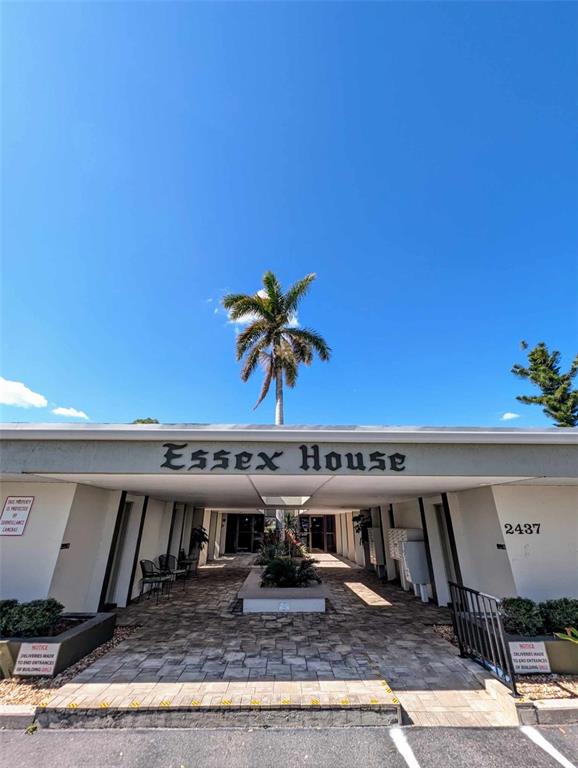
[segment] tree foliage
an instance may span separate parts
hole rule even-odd
[[[283,424],[283,381],[290,389],[296,385],[299,364],[310,365],[315,355],[324,361],[330,360],[331,350],[324,338],[312,329],[297,327],[296,316],[299,305],[316,276],[313,272],[300,280],[284,292],[275,274],[269,270],[263,277],[263,288],[253,295],[243,294],[228,294],[222,299],[232,321],[247,321],[247,327],[237,336],[236,353],[238,361],[244,360],[240,378],[246,382],[260,364],[264,370],[264,382],[255,409],[268,394],[272,381],[276,383],[276,424]]]
[[[517,364],[513,366],[512,373],[531,382],[540,389],[541,394],[528,396],[524,395],[517,396],[517,400],[526,404],[537,404],[542,406],[543,412],[555,422],[558,427],[572,427],[578,425],[578,389],[572,388],[573,381],[578,371],[578,354],[565,374],[561,372],[560,361],[560,352],[556,350],[550,352],[545,342],[541,342],[527,352],[528,362],[527,367]],[[524,340],[521,344],[522,350],[528,350],[528,344]]]
[[[142,418],[136,419],[131,423],[133,424],[156,424],[161,423],[157,419],[149,417],[145,417],[147,418]]]

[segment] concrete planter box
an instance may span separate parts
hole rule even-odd
[[[85,614],[73,613],[63,614],[63,618],[82,618],[87,619],[58,635],[47,637],[16,637],[0,639],[0,677],[11,677],[22,643],[41,643],[51,645],[60,644],[56,665],[52,676],[56,675],[92,651],[97,647],[112,638],[116,623],[116,615],[112,613]]]
[[[506,638],[508,642],[543,642],[550,665],[552,673],[563,674],[578,674],[578,645],[565,640],[561,640],[550,635],[532,637],[506,634]]]
[[[297,588],[279,588],[261,587],[261,577],[263,569],[254,565],[238,593],[238,598],[242,600],[244,613],[272,612],[276,613],[311,612],[326,612],[326,602],[329,592],[327,587],[317,583],[313,586]]]

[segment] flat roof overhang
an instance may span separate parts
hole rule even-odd
[[[352,427],[228,425],[56,425],[10,424],[0,427],[0,469],[5,480],[61,481],[144,494],[158,499],[182,501],[213,508],[245,510],[268,507],[267,499],[309,497],[304,507],[321,510],[348,510],[380,505],[389,502],[485,486],[517,483],[536,484],[578,485],[578,429],[551,429],[400,427]],[[278,462],[276,466],[264,464],[264,454]],[[363,455],[363,472],[355,463],[355,457]],[[203,454],[204,467],[199,467],[198,450]],[[315,450],[320,454],[316,467],[312,455]],[[340,455],[338,470],[334,471],[336,453]],[[228,455],[226,468],[219,453]],[[166,448],[167,443],[178,444],[175,450]],[[236,464],[239,453],[246,458]]]
[[[122,424],[57,424],[8,423],[0,425],[0,440],[124,440],[128,441],[175,440],[190,440],[239,442],[248,441],[275,442],[320,441],[332,442],[395,443],[545,444],[578,444],[578,428],[451,427],[403,426],[374,426],[354,425],[350,426],[292,425],[182,424],[160,424],[144,425]]]

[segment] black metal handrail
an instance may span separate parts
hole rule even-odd
[[[505,638],[500,611],[500,600],[494,596],[463,586],[453,582],[449,582],[453,626],[462,657],[469,657],[479,663],[499,680],[507,685],[517,694],[515,675],[508,643]]]

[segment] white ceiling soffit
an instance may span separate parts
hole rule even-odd
[[[475,488],[482,486],[504,484],[504,477],[370,477],[339,476],[328,478],[303,478],[296,476],[281,476],[273,478],[269,476],[267,480],[268,495],[283,497],[311,496],[305,505],[308,509],[354,509],[380,505],[393,501]],[[213,508],[248,509],[261,509],[264,505],[261,495],[262,486],[260,482],[254,484],[254,476],[160,475],[49,474],[35,476],[39,477],[89,485],[106,489],[123,490],[160,499],[180,501]],[[515,477],[507,480],[506,484],[528,479]],[[317,481],[317,488],[313,487],[313,480]]]

